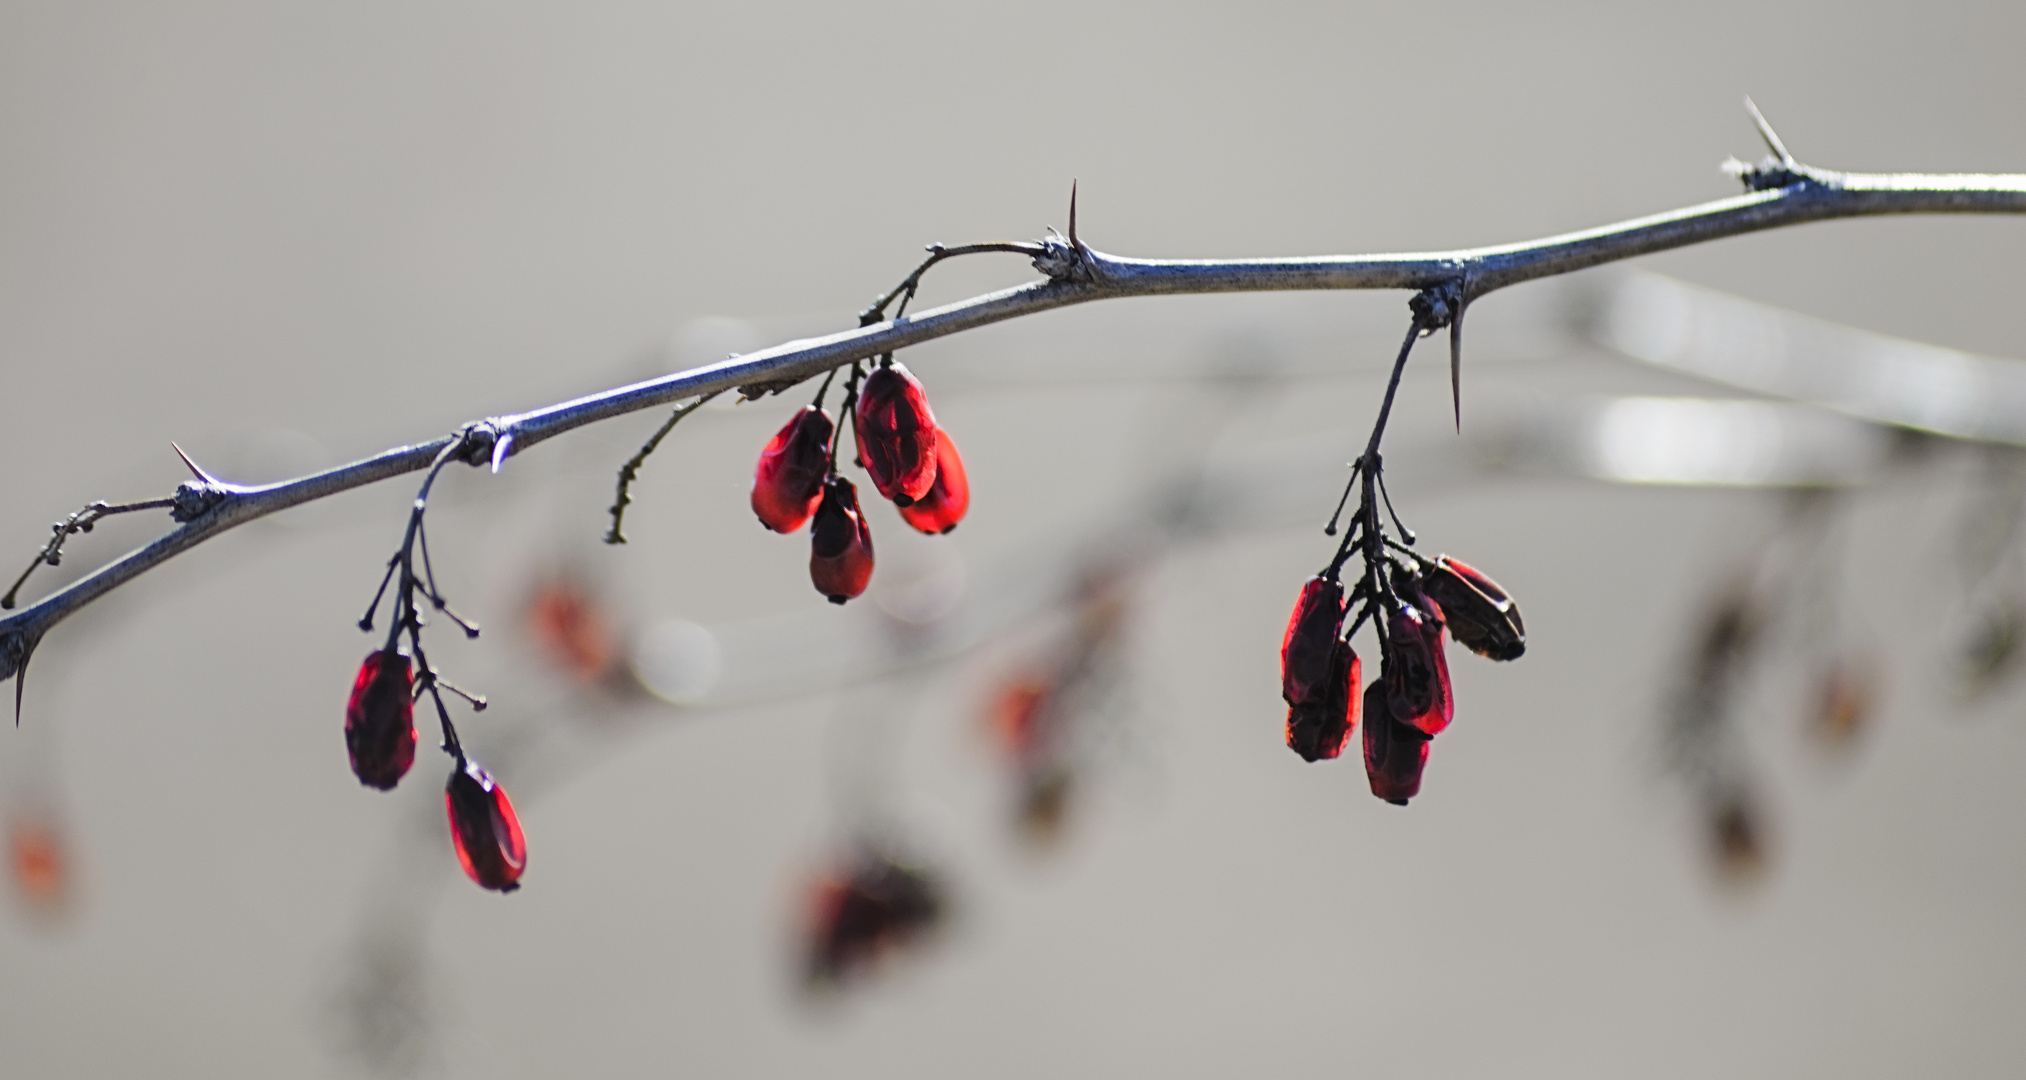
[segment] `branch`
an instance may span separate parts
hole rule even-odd
[[[1888,214],[2026,213],[2026,175],[1838,173],[1800,165],[1785,156],[1755,165],[1729,164],[1749,193],[1662,214],[1530,242],[1447,252],[1234,260],[1142,260],[1109,255],[1056,235],[1035,243],[975,246],[969,249],[1027,253],[1047,279],[828,336],[794,341],[747,355],[523,413],[470,424],[457,433],[298,479],[247,487],[202,477],[179,486],[171,510],[180,527],[0,622],[0,680],[17,673],[49,628],[112,589],[224,531],[266,515],[426,467],[451,444],[464,442],[459,459],[476,466],[489,460],[496,471],[504,459],[569,430],[632,412],[737,387],[754,397],[845,364],[998,322],[1091,301],[1141,296],[1229,292],[1370,289],[1453,289],[1463,305],[1496,289],[1623,259],[1742,234],[1816,221]]]

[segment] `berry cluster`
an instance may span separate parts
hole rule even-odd
[[[443,735],[442,749],[455,760],[444,794],[446,810],[455,851],[467,875],[480,886],[502,892],[515,891],[526,864],[526,845],[517,816],[505,791],[463,749],[443,699],[444,690],[467,700],[476,711],[485,708],[485,700],[446,681],[428,661],[420,638],[425,621],[418,597],[463,629],[468,637],[478,637],[478,626],[452,612],[437,586],[429,557],[424,520],[429,489],[445,464],[468,452],[475,436],[470,432],[446,448],[431,469],[417,497],[401,547],[389,561],[386,574],[359,626],[371,633],[375,615],[392,584],[391,624],[384,646],[368,654],[359,670],[346,708],[345,735],[352,770],[364,786],[391,791],[412,767],[418,739],[414,724],[414,705],[425,692],[434,702]],[[399,651],[405,634],[409,652]]]
[[[1450,329],[1452,391],[1460,428],[1461,319],[1467,290],[1460,280],[1429,287],[1408,302],[1413,317],[1401,346],[1365,453],[1353,463],[1349,482],[1325,532],[1332,535],[1353,490],[1360,491],[1359,504],[1330,563],[1303,586],[1285,632],[1282,647],[1283,696],[1290,707],[1284,733],[1289,747],[1308,761],[1338,757],[1364,714],[1364,761],[1373,795],[1401,806],[1419,793],[1431,739],[1449,726],[1455,709],[1444,645],[1449,635],[1480,656],[1505,662],[1519,657],[1525,650],[1524,624],[1512,598],[1488,576],[1445,554],[1430,560],[1413,551],[1415,536],[1392,510],[1379,449],[1404,367],[1417,340],[1445,326]],[[1361,663],[1349,640],[1368,619],[1373,625],[1381,656],[1381,676],[1360,693]],[[1355,553],[1363,569],[1348,595],[1339,574]],[[1383,504],[1400,541],[1388,536],[1379,509]],[[1358,612],[1347,630],[1343,624],[1351,610]]]
[[[1504,662],[1524,653],[1524,625],[1515,603],[1495,582],[1468,565],[1444,555],[1429,561],[1407,550],[1405,560],[1387,552],[1388,575],[1369,575],[1352,590],[1349,602],[1365,604],[1349,632],[1339,633],[1349,607],[1335,566],[1305,582],[1285,632],[1282,647],[1283,696],[1290,707],[1284,732],[1288,746],[1308,761],[1338,757],[1363,714],[1365,766],[1373,795],[1402,806],[1418,793],[1431,739],[1446,729],[1453,717],[1453,697],[1445,654],[1446,635],[1481,656]],[[1381,653],[1381,676],[1359,693],[1362,663],[1347,639],[1369,616],[1374,622]],[[1376,579],[1382,583],[1375,592],[1367,587]]]
[[[793,533],[812,521],[810,572],[815,589],[839,605],[864,593],[874,569],[874,555],[870,529],[859,504],[856,486],[837,473],[838,427],[822,404],[836,373],[833,369],[811,404],[798,411],[763,448],[756,469],[750,504],[762,524],[777,533]],[[952,531],[968,510],[969,490],[963,463],[953,439],[938,426],[919,380],[889,355],[881,358],[869,373],[852,364],[843,409],[851,417],[859,462],[881,496],[892,501],[907,524],[928,535]]]

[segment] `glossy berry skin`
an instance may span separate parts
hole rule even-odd
[[[914,503],[899,507],[900,516],[911,526],[925,534],[945,534],[953,530],[966,514],[969,502],[969,492],[966,472],[956,446],[946,431],[938,429],[936,433],[936,476],[927,493]]]
[[[815,510],[829,465],[829,443],[835,427],[828,413],[813,406],[805,406],[770,440],[759,457],[750,503],[762,524],[775,532],[792,533],[803,527]]]
[[[874,553],[869,529],[858,504],[855,486],[843,477],[831,477],[825,482],[811,531],[810,575],[815,588],[834,603],[840,604],[863,594],[874,568]]]
[[[1361,662],[1348,643],[1334,638],[1327,679],[1314,695],[1301,703],[1291,704],[1285,729],[1286,744],[1305,760],[1311,762],[1339,757],[1359,722]]]
[[[1388,715],[1387,693],[1382,682],[1374,682],[1366,691],[1364,698],[1365,723],[1363,745],[1365,763],[1370,789],[1375,796],[1395,805],[1405,805],[1418,794],[1427,760],[1430,738],[1414,727],[1396,721]]]
[[[903,365],[896,363],[875,368],[860,388],[856,406],[855,430],[860,458],[880,495],[905,508],[928,495],[934,482],[938,466],[937,441],[938,427],[921,385]]]
[[[1386,689],[1391,716],[1431,737],[1443,731],[1453,719],[1453,700],[1443,644],[1443,624],[1433,612],[1402,601],[1388,620],[1382,681]]]
[[[1329,686],[1334,643],[1344,614],[1343,588],[1340,582],[1319,575],[1308,580],[1302,588],[1284,633],[1281,655],[1283,674],[1283,698],[1291,705],[1298,705],[1322,694]]]
[[[1460,561],[1442,555],[1420,575],[1419,586],[1438,607],[1450,633],[1458,643],[1480,655],[1500,662],[1516,659],[1525,652],[1525,631],[1520,612],[1511,597],[1487,576]]]
[[[363,785],[382,790],[392,790],[412,765],[418,738],[413,723],[413,678],[410,658],[390,650],[369,653],[358,672],[346,709],[345,736],[352,769]]]
[[[452,839],[465,874],[482,887],[501,892],[514,892],[525,868],[526,850],[522,830],[507,794],[477,762],[464,759],[452,773],[446,788],[445,801]]]

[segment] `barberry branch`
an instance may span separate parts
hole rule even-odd
[[[1106,255],[1073,238],[935,250],[915,273],[873,310],[910,294],[921,273],[948,255],[983,250],[1027,254],[1044,279],[910,315],[900,315],[825,337],[793,341],[746,355],[514,415],[491,418],[429,442],[390,449],[370,458],[297,479],[264,485],[236,485],[205,476],[182,484],[166,503],[179,527],[0,622],[0,679],[16,674],[49,628],[130,579],[231,528],[279,511],[427,467],[448,449],[456,460],[498,468],[506,458],[580,426],[726,389],[779,389],[844,365],[990,324],[1081,303],[1138,296],[1304,290],[1411,289],[1422,298],[1439,298],[1456,314],[1479,297],[1511,285],[1665,250],[1807,222],[1891,214],[2026,213],[2026,175],[1842,173],[1801,165],[1771,136],[1778,158],[1727,166],[1748,190],[1745,194],[1638,219],[1529,242],[1444,252],[1226,260],[1148,260]],[[1454,315],[1436,324],[1452,326],[1452,349],[1461,347]]]

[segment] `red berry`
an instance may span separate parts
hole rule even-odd
[[[760,455],[750,500],[753,510],[767,528],[787,534],[800,529],[814,512],[829,465],[829,445],[835,425],[827,412],[813,406],[805,406],[770,440]]]
[[[1283,671],[1283,697],[1291,706],[1307,701],[1325,690],[1333,655],[1333,646],[1344,612],[1343,588],[1337,580],[1316,575],[1304,584],[1285,630],[1281,652]]]
[[[1366,770],[1371,791],[1377,797],[1397,805],[1405,805],[1418,794],[1431,740],[1417,728],[1398,722],[1388,715],[1387,693],[1382,682],[1374,682],[1366,691],[1364,697],[1365,724],[1363,746]]]
[[[880,494],[903,508],[928,495],[938,468],[937,425],[921,384],[899,363],[875,368],[862,384],[857,401],[855,429],[860,459]]]
[[[1287,745],[1307,761],[1336,758],[1342,752],[1358,722],[1360,709],[1358,691],[1361,673],[1361,662],[1347,641],[1333,638],[1326,682],[1307,700],[1290,706],[1285,732]]]
[[[370,652],[357,673],[346,711],[345,736],[352,769],[363,785],[390,791],[411,767],[418,739],[413,724],[413,682],[410,658],[392,650]]]
[[[525,868],[526,854],[524,835],[507,794],[478,763],[465,758],[452,773],[446,788],[445,803],[454,845],[464,872],[483,888],[505,892],[514,891]]]
[[[874,567],[874,553],[869,529],[858,506],[855,485],[841,477],[831,477],[824,484],[820,503],[814,515],[810,569],[813,585],[834,603],[841,604],[864,593]]]
[[[812,892],[808,933],[807,975],[811,984],[832,984],[865,968],[932,929],[940,919],[944,906],[938,882],[921,869],[907,866],[878,853],[867,853],[854,860],[853,865],[820,877]]]
[[[1443,554],[1420,576],[1419,587],[1436,603],[1452,637],[1465,647],[1492,660],[1510,661],[1524,654],[1525,646],[1524,624],[1514,601],[1501,587],[1479,571]]]
[[[1388,621],[1382,676],[1392,716],[1430,736],[1441,733],[1453,719],[1453,701],[1443,645],[1443,624],[1433,612],[1402,601]]]
[[[968,483],[963,463],[954,443],[946,431],[938,428],[936,432],[936,474],[929,491],[913,504],[900,506],[900,515],[909,525],[926,534],[943,534],[952,531],[965,515],[969,501]]]

